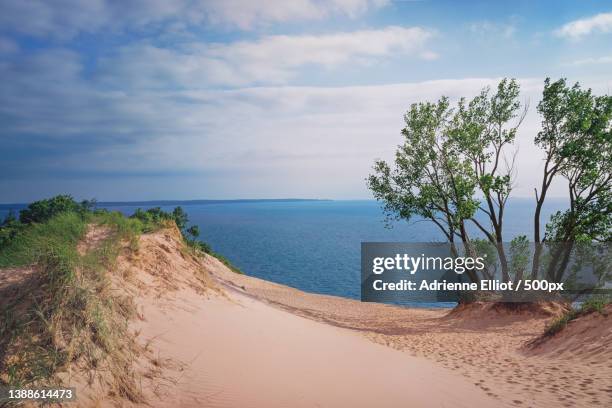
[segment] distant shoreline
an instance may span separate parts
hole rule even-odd
[[[125,206],[141,206],[145,207],[158,206],[185,205],[183,206],[196,205],[219,204],[237,204],[262,203],[321,202],[350,202],[377,201],[373,199],[329,199],[325,198],[321,199],[291,198],[272,198],[270,199],[207,199],[185,200],[153,200],[131,201],[98,201],[97,205],[102,207],[107,206],[112,206],[116,207]],[[0,203],[0,210],[18,210],[27,207],[28,203]],[[514,197],[509,200],[511,202],[534,202],[533,197]],[[550,197],[550,201],[567,201],[566,197]]]
[[[336,201],[331,199],[311,199],[289,198],[280,198],[276,199],[226,199],[182,200],[157,200],[135,201],[101,201],[97,202],[97,206],[158,206],[185,205],[183,206],[193,205],[222,204],[262,203],[287,202],[323,202]],[[0,209],[13,209],[24,208],[29,204],[23,203],[11,203],[9,204],[0,204]]]

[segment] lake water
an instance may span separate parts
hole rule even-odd
[[[378,202],[365,201],[304,201],[282,202],[232,202],[197,204],[179,203],[188,213],[191,223],[199,225],[201,232],[201,239],[209,243],[215,251],[225,256],[247,274],[294,287],[305,291],[354,298],[360,298],[360,243],[366,241],[395,242],[419,242],[442,241],[442,236],[432,223],[422,221],[394,223],[393,228],[386,228],[383,215]],[[505,220],[505,241],[522,234],[532,237],[533,200],[516,199],[509,202]],[[159,206],[169,211],[179,204],[164,202],[150,202],[137,205],[113,203],[99,206],[130,215],[137,208]],[[564,207],[564,201],[551,200],[543,213],[543,221],[553,212]],[[0,206],[0,217],[8,212],[8,206]],[[439,304],[416,304],[423,307],[444,306]]]

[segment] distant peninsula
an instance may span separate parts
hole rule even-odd
[[[133,206],[141,206],[145,207],[158,206],[183,206],[196,205],[219,204],[263,203],[281,202],[309,202],[334,201],[330,199],[313,199],[291,198],[274,198],[270,199],[213,199],[191,200],[157,200],[135,201],[98,201],[97,205],[104,207]],[[0,210],[19,209],[24,208],[28,205],[24,203],[15,203],[13,204],[0,204]]]

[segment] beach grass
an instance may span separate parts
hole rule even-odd
[[[546,327],[544,335],[547,336],[553,336],[561,331],[573,320],[579,317],[592,313],[603,313],[606,305],[612,303],[612,299],[608,296],[592,296],[586,300],[577,308],[572,308],[555,319]]]
[[[111,373],[112,392],[134,401],[142,400],[133,375],[132,365],[138,350],[128,330],[128,321],[136,313],[131,299],[113,292],[108,271],[112,269],[124,241],[135,242],[143,227],[141,221],[126,218],[117,213],[79,214],[72,211],[56,215],[46,222],[26,225],[0,253],[0,268],[28,267],[35,271],[0,302],[0,383],[13,386],[50,386],[62,384],[58,375],[70,366],[79,367],[90,381],[100,373]],[[104,236],[96,246],[81,253],[77,247],[89,227],[104,229]]]
[[[54,386],[62,384],[62,373],[78,368],[90,384],[99,376],[106,376],[105,381],[111,384],[110,393],[137,403],[143,399],[134,374],[134,363],[140,351],[133,334],[128,331],[128,322],[137,314],[132,298],[113,289],[111,274],[121,251],[137,252],[140,234],[177,226],[172,214],[157,209],[138,211],[129,218],[118,212],[85,210],[68,202],[74,209],[49,214],[40,222],[16,223],[11,226],[10,239],[3,241],[0,251],[0,269],[16,269],[19,282],[4,293],[0,302],[0,385],[23,386]],[[182,232],[186,249],[199,253],[208,253],[215,256],[234,271],[241,274],[228,260],[213,252],[208,245],[187,239]]]

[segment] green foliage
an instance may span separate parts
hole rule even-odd
[[[552,321],[547,327],[545,331],[545,336],[551,336],[561,331],[567,326],[569,322],[581,316],[592,313],[603,313],[606,305],[612,303],[612,299],[608,296],[592,296],[585,301],[584,301],[578,309],[572,309]]]
[[[403,144],[397,147],[394,163],[377,160],[366,183],[376,199],[382,203],[387,221],[417,217],[431,221],[440,229],[451,244],[451,252],[457,252],[456,242],[461,241],[466,251],[477,250],[468,234],[467,222],[473,223],[489,242],[494,245],[504,281],[526,276],[530,253],[527,237],[518,237],[511,243],[509,255],[502,245],[505,207],[512,190],[514,156],[506,155],[516,139],[516,134],[526,112],[519,101],[520,88],[515,80],[503,79],[493,93],[488,87],[472,100],[462,98],[453,109],[445,96],[435,102],[413,103],[404,117]],[[536,192],[536,208],[534,216],[534,239],[536,243],[530,276],[537,279],[541,268],[547,278],[560,283],[575,249],[574,243],[612,242],[612,96],[594,96],[578,84],[571,87],[563,79],[553,82],[547,78],[544,85],[543,97],[537,108],[542,118],[542,127],[534,141],[545,153],[542,186]],[[548,188],[557,174],[567,181],[570,209],[553,214],[545,228],[545,238],[541,239],[540,216]],[[552,242],[572,243],[552,248],[548,255],[542,252]],[[483,223],[480,216],[488,218],[489,223]]]
[[[85,218],[95,206],[95,200],[86,200],[80,203],[76,202],[70,195],[59,195],[51,198],[33,202],[26,208],[21,210],[19,216],[19,221],[11,210],[0,225],[0,249],[6,248],[22,231],[26,230],[28,225],[44,223],[61,214],[75,214]]]
[[[194,225],[185,230],[187,234],[191,236],[194,239],[198,238],[200,236],[200,232],[199,227],[200,226]]]
[[[85,232],[86,223],[83,217],[79,214],[72,212],[65,212],[57,215],[44,223],[24,226],[20,230],[9,242],[5,244],[0,252],[0,267],[23,266],[38,262],[42,259],[49,255],[49,248],[61,252],[62,248],[75,246]]]
[[[130,218],[139,220],[143,226],[143,232],[150,232],[160,228],[167,224],[169,221],[173,221],[173,217],[172,214],[164,211],[158,207],[145,210],[138,208],[130,217]]]
[[[181,208],[183,207],[177,206],[179,207],[175,207],[172,213],[172,218],[175,222],[178,228],[182,231],[186,228],[188,222],[188,218],[187,213]]]
[[[529,240],[527,236],[523,235],[514,238],[510,243],[510,271],[513,277],[518,280],[522,279],[525,275],[529,262],[531,253]]]
[[[546,226],[546,240],[567,242],[584,240],[608,241],[612,239],[612,96],[594,96],[590,89],[582,89],[578,83],[569,88],[564,78],[554,82],[546,78],[542,101],[538,104],[538,111],[543,116],[542,128],[535,140],[537,145],[543,149],[550,158],[552,171],[561,175],[567,180],[570,203],[570,209],[554,214]]]
[[[170,213],[164,211],[157,207],[146,210],[137,209],[131,218],[138,220],[142,223],[141,231],[148,232],[166,226],[168,221],[175,222],[181,231],[183,238],[188,246],[194,250],[214,256],[236,273],[242,273],[242,271],[236,267],[226,258],[219,254],[214,252],[209,244],[198,239],[200,235],[200,230],[197,225],[187,226],[189,222],[188,215],[181,207],[177,207]]]
[[[499,173],[502,148],[514,141],[517,127],[508,127],[507,123],[517,117],[521,105],[518,101],[519,87],[516,81],[503,79],[493,95],[487,87],[471,101],[460,100],[456,109],[451,108],[448,99],[444,96],[435,103],[414,103],[404,117],[406,125],[402,132],[405,142],[397,148],[394,169],[384,161],[376,161],[374,168],[374,173],[367,178],[368,185],[376,198],[384,203],[387,217],[408,219],[416,215],[434,221],[449,238],[458,231],[461,222],[472,218],[479,207],[480,201],[476,196],[478,190],[487,197],[494,193],[497,205],[503,205],[511,189],[510,173]]]
[[[214,254],[213,250],[209,244],[203,241],[195,240],[187,240],[187,244],[191,247],[195,249],[203,252],[207,254]]]
[[[70,195],[59,195],[49,199],[45,199],[31,203],[28,207],[20,211],[19,221],[24,224],[39,223],[45,222],[58,214],[67,212],[82,213],[88,212],[91,209],[92,201],[85,201],[81,203],[77,203]]]
[[[469,102],[463,97],[455,108],[451,108],[448,99],[442,96],[437,103],[426,102],[413,104],[403,118],[406,125],[402,131],[404,143],[398,147],[393,166],[382,160],[377,161],[374,166],[374,173],[367,178],[367,183],[375,198],[383,203],[387,220],[398,219],[409,220],[415,216],[430,220],[442,231],[449,242],[461,240],[467,250],[472,250],[465,222],[473,221],[499,252],[505,279],[507,275],[506,258],[501,245],[503,211],[512,187],[512,164],[504,169],[505,147],[513,143],[523,116],[520,115],[519,86],[515,80],[504,79],[499,83],[495,92],[487,88]],[[493,229],[488,231],[474,216],[481,210],[489,219]],[[474,272],[467,272],[473,282],[478,279]]]
[[[158,207],[156,207],[145,210],[138,208],[130,218],[139,220],[142,224],[143,228],[143,232],[149,232],[168,225],[168,222],[174,222],[184,235],[188,234],[186,227],[189,221],[187,213],[179,206],[174,208],[172,212],[167,212]]]
[[[592,296],[582,303],[581,308],[582,313],[588,313],[595,312],[602,313],[606,305],[612,303],[612,299],[608,296],[609,297],[603,296]]]
[[[138,209],[128,219],[120,213],[103,210],[94,210],[96,202],[91,200],[78,203],[65,194],[32,203],[20,213],[20,222],[11,211],[0,225],[0,267],[25,266],[40,262],[48,247],[54,247],[60,242],[75,246],[84,233],[85,226],[88,222],[110,226],[122,239],[130,239],[132,247],[137,246],[137,236],[142,233],[149,232],[168,226],[168,223],[174,222],[180,230],[187,244],[191,247],[219,258],[234,270],[239,271],[228,260],[213,252],[208,244],[198,240],[201,231],[197,225],[187,226],[189,221],[187,214],[181,207],[177,207],[171,212],[167,212],[158,207],[145,210]]]
[[[498,255],[495,244],[491,243],[489,240],[483,239],[473,239],[471,242],[472,248],[473,246],[474,255],[483,258],[483,262],[485,266],[485,268],[483,272],[487,278],[491,279],[496,276],[497,271]]]
[[[0,249],[6,246],[17,234],[22,227],[22,225],[17,219],[14,214],[12,209],[0,224]]]
[[[573,320],[579,316],[579,311],[571,309],[573,310],[568,311],[552,321],[547,327],[544,334],[546,336],[552,336],[561,331],[566,327],[569,322]]]
[[[543,97],[537,108],[543,119],[542,128],[535,140],[537,145],[544,150],[546,157],[543,184],[538,202],[540,206],[549,185],[556,176],[561,176],[566,180],[570,205],[568,210],[554,213],[546,225],[544,241],[565,243],[555,248],[545,272],[546,276],[557,281],[563,280],[568,266],[568,260],[575,249],[575,244],[611,241],[612,235],[612,97],[607,95],[601,96],[594,96],[590,89],[582,89],[579,84],[568,86],[564,78],[554,82],[546,78]]]
[[[139,386],[135,383],[134,368],[138,347],[128,327],[128,320],[135,315],[135,308],[131,299],[113,292],[108,273],[125,241],[129,241],[132,249],[140,233],[164,226],[177,220],[184,228],[189,220],[183,210],[176,210],[171,214],[155,209],[144,211],[138,210],[132,218],[126,218],[120,213],[93,209],[92,202],[77,204],[66,195],[31,204],[26,210],[21,223],[12,213],[0,224],[0,236],[3,240],[0,255],[0,268],[33,266],[34,272],[0,298],[0,384],[20,387],[33,386],[56,386],[62,383],[60,375],[72,363],[77,362],[80,369],[93,380],[99,375],[103,375],[106,382],[110,378],[111,394],[122,396],[136,403],[143,401]],[[83,238],[88,225],[105,226],[109,235],[83,255],[76,246]],[[194,240],[200,234],[197,226],[193,226],[184,231],[194,238],[186,241],[194,248],[213,255],[237,273],[242,273],[222,256],[213,253],[207,244]]]
[[[376,199],[383,202],[388,219],[401,219],[409,220],[416,215],[434,221],[449,238],[456,231],[461,220],[472,215],[477,204],[472,197],[475,184],[470,170],[461,160],[449,137],[448,131],[451,125],[450,120],[453,112],[447,98],[443,97],[436,103],[414,103],[404,117],[406,125],[402,132],[405,141],[396,151],[394,168],[384,161],[375,162],[374,173],[366,180]]]

